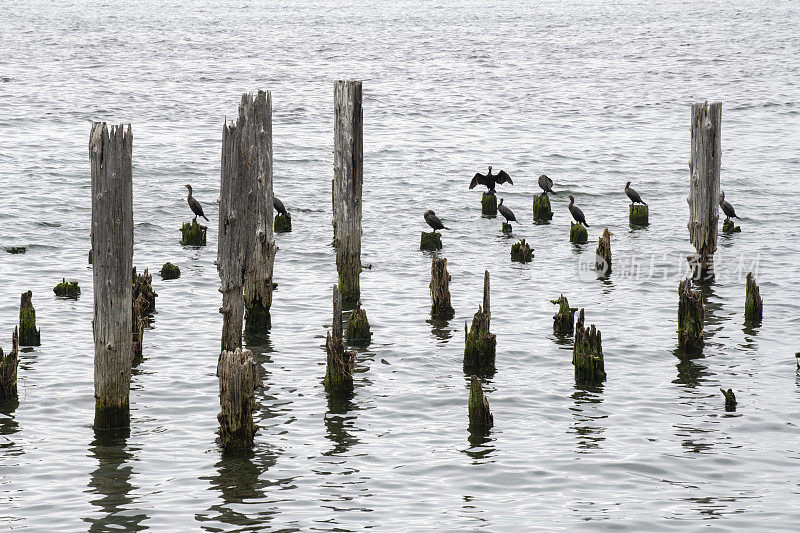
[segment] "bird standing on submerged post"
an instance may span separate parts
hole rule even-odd
[[[424,218],[426,222],[434,231],[432,232],[422,232],[421,239],[420,249],[432,251],[438,250],[442,248],[441,235],[435,230],[448,229],[436,215],[433,210],[429,210],[424,213]]]
[[[571,223],[570,236],[570,241],[574,243],[584,243],[588,241],[588,233],[586,228],[590,226],[586,223],[585,217],[581,209],[574,205],[574,196],[569,195],[570,202],[568,208],[572,216],[577,223],[575,224]]]
[[[195,216],[195,221],[198,216],[203,217],[206,221],[210,220],[204,215],[203,209],[200,203],[193,197],[192,190],[192,186],[188,184],[184,185],[188,190],[187,202]]]
[[[469,188],[472,189],[479,185],[483,185],[487,187],[488,191],[482,194],[482,214],[489,216],[496,216],[497,212],[497,200],[495,194],[495,188],[497,184],[508,183],[513,185],[513,182],[508,174],[502,170],[496,175],[492,175],[492,167],[489,166],[487,175],[476,173],[471,182]]]
[[[539,176],[538,181],[539,186],[544,191],[543,194],[545,195],[549,192],[557,195],[557,192],[552,190],[553,180],[544,174]]]
[[[273,208],[279,214],[275,217],[274,224],[274,232],[289,232],[292,230],[291,219],[291,215],[286,209],[282,201],[273,195]]]
[[[624,190],[627,196],[631,201],[629,209],[629,223],[634,226],[643,226],[649,224],[649,210],[648,206],[641,198],[637,191],[630,187],[630,181],[628,181],[625,186]],[[641,206],[635,206],[636,202],[642,204]]]
[[[503,204],[504,199],[500,199],[500,203],[498,209],[503,217],[507,220],[502,226],[502,231],[505,233],[512,233],[512,228],[510,224],[512,221],[516,222],[515,216],[511,209],[504,205]]]
[[[194,245],[201,246],[206,244],[206,235],[207,227],[200,225],[197,221],[198,216],[208,220],[203,211],[201,204],[193,197],[192,186],[188,184],[184,185],[188,190],[187,202],[195,216],[191,223],[184,223],[181,228],[182,236],[182,244],[189,245]]]
[[[533,210],[533,217],[535,221],[544,222],[552,220],[553,214],[547,193],[550,192],[557,195],[557,192],[552,190],[553,180],[544,174],[539,176],[538,183],[543,192],[539,195],[534,195],[532,204]]]
[[[723,233],[729,234],[742,231],[740,227],[735,225],[732,218],[741,218],[737,216],[733,207],[730,203],[725,200],[725,194],[723,190],[720,195],[719,205],[726,217],[725,221],[723,222],[722,229]]]

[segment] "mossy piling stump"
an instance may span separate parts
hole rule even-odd
[[[11,247],[6,247],[6,249],[7,253],[12,254],[22,254],[26,253],[27,249],[27,247],[23,246],[9,246]]]
[[[570,242],[580,244],[588,242],[588,234],[587,230],[583,225],[574,223],[571,222],[570,233]]]
[[[763,313],[763,303],[759,292],[759,288],[751,271],[746,275],[746,289],[745,312],[745,322],[751,324],[757,324],[761,322]]]
[[[551,303],[559,305],[559,309],[554,315],[553,330],[556,335],[565,336],[573,333],[574,329],[574,315],[577,308],[570,308],[568,300],[563,294],[556,300],[551,300]]]
[[[740,226],[735,226],[735,225],[732,219],[727,219],[729,220],[724,221],[722,227],[722,232],[726,234],[730,234],[734,233],[741,232]]]
[[[612,270],[612,256],[610,239],[613,234],[605,227],[603,234],[599,239],[596,254],[595,268],[599,274],[604,276],[610,274]]]
[[[352,345],[363,346],[369,344],[371,337],[370,325],[365,310],[361,308],[361,303],[358,299],[355,310],[351,314],[348,320],[345,335],[347,342]]]
[[[495,194],[484,192],[482,196],[481,202],[482,208],[482,215],[489,216],[497,216],[497,199]]]
[[[53,290],[58,297],[67,298],[77,299],[81,292],[81,290],[77,281],[66,282],[65,278],[62,278],[62,282],[56,285]]]
[[[468,402],[469,431],[474,434],[486,434],[493,425],[493,417],[491,413],[488,401],[476,376],[472,374],[470,382],[470,390]]]
[[[185,222],[180,229],[182,235],[181,244],[191,246],[206,246],[206,240],[207,226],[199,224],[195,218],[190,222]]]
[[[510,235],[513,233],[513,229],[510,223],[503,222],[501,227],[501,231],[503,234]]]
[[[280,214],[276,214],[274,221],[274,232],[277,233],[292,232],[292,226],[291,217],[286,215]]]
[[[0,349],[0,400],[16,398],[17,394],[17,375],[19,359],[18,358],[18,330],[16,327],[12,336],[12,347],[10,352],[6,357],[3,353],[2,347]]]
[[[431,314],[432,318],[436,319],[449,320],[454,316],[454,310],[451,304],[451,298],[449,288],[450,275],[447,270],[447,259],[438,257],[435,253],[431,265],[431,281],[429,285],[432,299]]]
[[[593,325],[589,328],[584,327],[584,308],[579,311],[579,317],[575,327],[575,333],[572,362],[574,366],[575,378],[578,383],[600,383],[606,380],[606,374],[604,370],[604,362],[602,349],[601,334]]]
[[[525,239],[522,239],[518,242],[513,244],[511,248],[511,260],[515,262],[526,263],[531,261],[533,257],[533,249],[526,243]]]
[[[179,267],[175,265],[170,262],[166,262],[162,267],[160,271],[160,274],[163,280],[170,280],[179,278],[181,273]]]
[[[32,301],[32,290],[21,294],[21,299],[19,317],[19,344],[23,346],[40,346],[40,331],[36,327],[36,313]]]
[[[355,351],[345,349],[342,334],[342,298],[337,285],[333,285],[333,319],[331,331],[327,331],[326,342],[327,360],[324,384],[326,391],[330,394],[340,394],[352,392],[353,387],[353,372],[355,364]]]
[[[703,337],[704,308],[702,300],[702,295],[700,291],[691,291],[690,286],[691,280],[687,279],[680,282],[678,290],[679,299],[678,322],[678,333],[679,347],[686,353],[698,352],[702,350],[704,344]]]
[[[490,292],[489,273],[485,270],[484,283],[483,304],[475,314],[469,331],[465,322],[465,346],[463,364],[463,371],[468,372],[491,372],[495,371],[496,336],[490,332]]]
[[[727,389],[720,388],[720,392],[724,395],[725,401],[725,411],[732,412],[736,410],[737,402],[735,395],[731,388]]]
[[[143,352],[142,353],[143,336],[144,330],[150,323],[150,315],[155,309],[155,299],[157,296],[152,287],[152,276],[146,268],[142,275],[138,275],[134,266],[132,272],[132,364],[136,364],[141,360]]]
[[[534,195],[532,203],[533,211],[533,219],[538,222],[546,222],[552,220],[553,214],[548,196],[545,192],[539,195]]]
[[[420,250],[431,251],[442,250],[441,234],[434,232],[421,232]]]
[[[649,225],[649,208],[647,205],[631,204],[629,206],[629,224],[634,227],[639,226],[645,226]]]
[[[220,443],[225,451],[252,447],[256,429],[253,419],[253,413],[255,409],[255,388],[261,384],[256,363],[251,352],[237,347],[234,351],[223,350],[218,360],[217,373],[219,380],[220,413],[218,415]]]

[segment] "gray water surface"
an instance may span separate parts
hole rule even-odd
[[[800,306],[798,302],[798,230],[793,223],[800,158],[800,18],[796,1],[565,2],[413,4],[377,1],[344,8],[322,3],[124,2],[112,0],[64,5],[0,0],[0,246],[27,245],[26,255],[0,254],[0,343],[7,352],[22,291],[32,290],[43,345],[21,353],[19,404],[0,406],[0,529],[205,531],[464,530],[794,531],[800,518],[800,384],[794,361]],[[236,116],[241,93],[271,89],[274,111],[275,191],[293,214],[293,233],[277,235],[276,290],[269,335],[245,341],[257,356],[265,387],[259,390],[255,449],[251,455],[223,457],[215,441],[218,385],[215,373],[221,327],[219,281],[215,268],[221,134],[225,118]],[[158,310],[144,338],[145,360],[133,371],[130,436],[96,436],[93,430],[92,270],[85,260],[90,243],[89,131],[93,120],[133,124],[135,265],[157,271],[166,260],[181,266],[179,280],[154,279]],[[364,198],[362,300],[373,327],[373,343],[358,355],[355,391],[350,406],[330,411],[324,390],[324,335],[331,322],[330,286],[336,279],[330,208],[333,82],[360,78],[364,84]],[[689,105],[700,100],[723,100],[722,186],[741,218],[742,233],[719,238],[720,276],[706,288],[706,347],[702,358],[685,359],[677,351],[677,287],[688,253]],[[486,439],[471,438],[467,430],[468,377],[462,372],[463,328],[480,303],[484,268],[492,275],[492,330],[498,335],[497,372],[484,380],[496,425]],[[563,292],[602,332],[608,381],[598,388],[574,385],[570,344],[552,336],[553,299]],[[433,208],[450,228],[443,236],[456,317],[443,325],[428,322],[430,256],[418,250],[423,211]],[[511,240],[500,233],[500,220],[480,217],[480,192],[466,188],[473,174],[489,165],[508,171],[515,183],[498,189],[519,220]],[[191,215],[184,199],[188,182],[211,220],[206,248],[182,247],[178,228]],[[555,180],[552,225],[533,225],[530,202],[541,172]],[[613,232],[614,273],[603,281],[580,267],[594,261],[595,242],[606,226]],[[755,270],[765,304],[762,326],[744,327],[744,273]],[[590,225],[588,245],[569,244],[566,194],[574,194]],[[650,205],[650,227],[634,231],[627,226],[626,180]],[[57,299],[51,289],[63,277],[78,280],[84,292],[77,301]],[[535,247],[532,264],[510,263],[509,246],[522,237]],[[738,411],[724,412],[720,386],[735,389]]]

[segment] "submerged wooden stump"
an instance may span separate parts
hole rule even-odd
[[[496,195],[483,192],[481,203],[482,207],[482,215],[489,216],[497,216],[497,200]]]
[[[170,262],[166,262],[162,267],[160,271],[160,274],[163,280],[167,280],[176,279],[180,277],[180,268]]]
[[[248,448],[252,446],[256,429],[253,419],[253,413],[255,409],[255,387],[260,384],[256,363],[251,352],[237,347],[234,351],[223,350],[218,360],[217,373],[219,380],[220,413],[218,414],[220,443],[224,450],[230,450],[240,448]]]
[[[606,377],[602,350],[601,333],[593,325],[589,328],[584,328],[584,310],[581,309],[576,323],[572,362],[574,366],[575,380],[581,383],[599,383],[605,381]]]
[[[647,205],[631,204],[629,206],[629,224],[632,226],[645,226],[649,225],[649,208]]]
[[[599,239],[596,251],[596,256],[595,269],[602,275],[607,275],[611,273],[612,269],[612,261],[611,244],[610,239],[613,234],[605,227],[603,234]]]
[[[570,308],[568,300],[563,294],[556,300],[551,300],[551,303],[559,305],[559,309],[554,315],[553,329],[555,334],[562,336],[572,334],[574,330],[574,314],[577,308]]]
[[[195,218],[191,223],[185,222],[180,229],[182,235],[181,244],[192,246],[206,246],[206,240],[207,226],[199,224]]]
[[[511,250],[511,260],[517,262],[524,263],[531,262],[533,255],[533,251],[531,247],[526,243],[525,239],[521,239],[520,241],[512,245]]]
[[[442,249],[441,234],[434,232],[421,232],[420,250],[433,251],[440,250]]]
[[[570,235],[570,242],[579,244],[588,242],[588,234],[587,230],[583,225],[574,223],[571,222]]]
[[[27,249],[27,247],[23,246],[9,246],[11,247],[6,247],[6,249],[7,253],[12,254],[22,254],[26,253]]]
[[[730,234],[734,233],[741,232],[740,226],[735,226],[735,225],[732,219],[727,219],[729,220],[724,221],[722,227],[722,232],[726,234]]]
[[[680,281],[678,291],[679,299],[678,322],[678,335],[679,345],[682,350],[687,353],[701,351],[704,345],[703,336],[704,308],[702,301],[702,295],[700,291],[691,291],[690,286],[690,279]]]
[[[12,336],[12,347],[10,352],[6,357],[3,353],[2,347],[0,349],[0,400],[16,398],[17,394],[17,375],[19,359],[18,358],[18,330],[16,327]]]
[[[507,235],[511,235],[513,233],[513,229],[510,223],[502,222],[501,232]]]
[[[274,221],[274,233],[292,232],[292,226],[291,217],[286,215],[280,214],[276,214]]]
[[[333,286],[333,317],[332,330],[327,333],[326,340],[327,362],[324,383],[326,391],[330,394],[349,393],[353,388],[353,372],[355,364],[355,351],[345,350],[342,334],[342,298],[337,285]]]
[[[548,196],[545,192],[540,195],[534,195],[532,203],[533,209],[533,219],[538,222],[543,222],[552,220],[553,214]]]
[[[40,346],[40,331],[36,327],[36,313],[32,301],[32,290],[21,294],[21,299],[19,317],[19,343],[23,346]]]
[[[77,281],[66,282],[65,278],[62,278],[62,282],[56,285],[53,290],[56,295],[63,298],[68,298],[77,299],[81,292],[81,290]]]
[[[150,324],[150,319],[149,315],[155,310],[155,299],[157,296],[152,287],[152,278],[147,268],[142,275],[138,275],[134,266],[132,272],[132,364],[137,364],[141,359],[143,354],[142,349],[144,329]]]
[[[454,315],[454,310],[451,304],[451,298],[449,288],[450,275],[447,270],[447,259],[434,255],[431,267],[431,281],[429,285],[432,299],[431,314],[432,318],[437,319],[450,320]]]
[[[720,392],[724,395],[725,401],[725,410],[731,412],[736,410],[737,402],[735,395],[731,388],[727,389],[720,388]]]
[[[763,311],[763,303],[759,292],[759,288],[751,272],[748,272],[746,279],[746,290],[745,313],[745,320],[747,323],[754,324],[761,323]]]
[[[483,306],[480,305],[474,317],[469,331],[465,322],[465,346],[463,364],[463,371],[468,372],[478,371],[483,372],[491,372],[495,370],[496,336],[490,332],[490,296],[489,273],[485,271],[484,281]]]
[[[481,434],[486,434],[493,425],[493,417],[491,413],[488,401],[484,394],[478,378],[474,375],[471,376],[469,399],[468,399],[469,432]]]
[[[155,309],[155,298],[158,296],[153,289],[152,284],[152,275],[149,274],[149,269],[146,268],[143,274],[137,274],[136,267],[132,267],[132,300],[142,296],[145,302],[144,311],[146,313],[152,313]]]
[[[346,339],[349,344],[362,346],[369,344],[371,337],[370,325],[365,310],[361,308],[361,303],[358,299],[355,309],[349,317],[345,334]]]

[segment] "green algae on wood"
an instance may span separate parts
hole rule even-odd
[[[553,316],[554,321],[553,325],[554,333],[558,335],[568,335],[573,333],[574,329],[574,314],[577,308],[570,308],[568,300],[563,294],[556,300],[551,300],[551,303],[559,305],[559,309]]]
[[[144,312],[148,314],[155,310],[155,299],[158,295],[154,291],[152,287],[152,275],[149,274],[149,269],[146,268],[143,274],[137,274],[136,267],[132,267],[132,299],[136,300],[140,295],[144,297],[145,303]]]
[[[517,262],[526,263],[531,261],[533,256],[533,251],[531,247],[526,243],[525,239],[522,239],[518,242],[513,244],[511,248],[511,260]]]
[[[610,239],[613,234],[606,227],[602,235],[599,239],[596,254],[595,269],[602,275],[607,275],[611,273],[612,269],[612,263],[611,244]]]
[[[88,253],[88,264],[93,264],[93,251],[91,248]]]
[[[511,224],[504,222],[502,224],[501,231],[503,234],[510,235],[513,233],[513,229],[511,225]]]
[[[722,232],[726,234],[730,234],[734,233],[741,232],[740,226],[735,226],[735,225],[732,219],[727,219],[729,220],[724,221],[722,227]]]
[[[67,298],[77,299],[81,292],[80,288],[77,281],[66,282],[65,278],[62,278],[62,282],[56,285],[53,290],[56,295],[60,297]]]
[[[431,314],[432,318],[437,319],[450,320],[454,315],[454,310],[451,304],[451,298],[449,288],[450,275],[447,270],[447,258],[440,258],[434,253],[431,268],[431,281],[429,285],[432,299]]]
[[[737,401],[734,393],[731,388],[727,389],[720,388],[720,392],[724,395],[725,401],[725,411],[731,412],[736,410]]]
[[[763,303],[760,295],[759,288],[751,271],[746,275],[746,289],[745,312],[745,321],[749,324],[756,324],[761,322],[763,313]]]
[[[206,239],[207,227],[198,223],[196,219],[193,219],[191,223],[183,223],[183,224],[180,230],[182,234],[181,245],[202,246],[206,245]]]
[[[358,299],[355,309],[349,317],[345,333],[346,340],[349,344],[361,346],[369,344],[371,337],[370,325],[365,310],[361,308],[361,303]]]
[[[575,327],[575,332],[572,363],[574,367],[575,378],[578,383],[599,383],[605,381],[606,377],[602,348],[601,333],[592,324],[590,328],[584,327],[584,308],[579,311],[579,317]]]
[[[22,254],[26,253],[27,249],[27,247],[23,246],[13,246],[9,247],[6,247],[6,249],[7,253],[14,254]]]
[[[490,332],[490,295],[489,272],[485,271],[484,280],[483,307],[479,306],[478,310],[475,314],[469,331],[465,322],[465,344],[463,364],[463,371],[468,372],[478,371],[483,372],[491,372],[495,371],[496,336]]]
[[[703,336],[704,308],[702,301],[702,295],[700,291],[691,291],[690,286],[690,279],[680,281],[678,290],[679,298],[678,321],[678,336],[679,346],[685,353],[689,353],[701,351],[704,345]]]
[[[255,388],[262,384],[258,374],[258,368],[250,350],[237,348],[233,351],[222,351],[218,360],[217,375],[219,382],[220,411],[218,415],[220,444],[223,450],[227,451],[252,447],[256,428],[253,418],[256,403]]]
[[[483,192],[481,203],[482,207],[482,215],[491,216],[497,216],[497,200],[496,195]]]
[[[40,346],[40,331],[36,327],[36,313],[32,301],[32,290],[21,294],[21,299],[19,317],[20,334],[19,339],[20,345],[25,346]]]
[[[629,204],[629,224],[632,226],[645,226],[649,225],[649,208],[647,205]]]
[[[275,217],[273,227],[275,233],[292,232],[292,227],[291,219],[289,216],[281,214],[277,214]]]
[[[179,267],[175,265],[170,262],[167,262],[161,267],[160,274],[163,280],[170,280],[179,278],[181,273]]]
[[[553,214],[548,196],[545,192],[540,195],[534,195],[532,203],[533,211],[533,219],[538,222],[546,222],[552,220]]]
[[[583,225],[574,223],[571,222],[570,235],[570,242],[579,244],[588,242],[588,234],[587,230]]]
[[[434,232],[421,232],[420,250],[433,251],[442,249],[441,234]]]
[[[333,286],[333,321],[331,330],[326,333],[326,349],[327,355],[326,374],[324,380],[325,389],[330,394],[337,394],[350,392],[353,388],[353,372],[355,365],[355,351],[345,349],[342,334],[342,298],[337,285]]]
[[[149,315],[155,310],[155,299],[157,296],[152,287],[152,277],[149,273],[148,269],[145,269],[144,274],[138,275],[134,266],[132,272],[132,364],[136,364],[141,361],[144,329],[149,325],[150,321]]]
[[[488,401],[476,376],[472,375],[470,381],[470,390],[468,404],[469,432],[473,433],[482,434],[486,434],[493,425],[493,417],[491,413]]]
[[[12,347],[8,357],[4,355],[2,348],[0,348],[0,401],[17,397],[17,375],[19,359],[18,358],[18,330],[16,327],[12,336]]]

